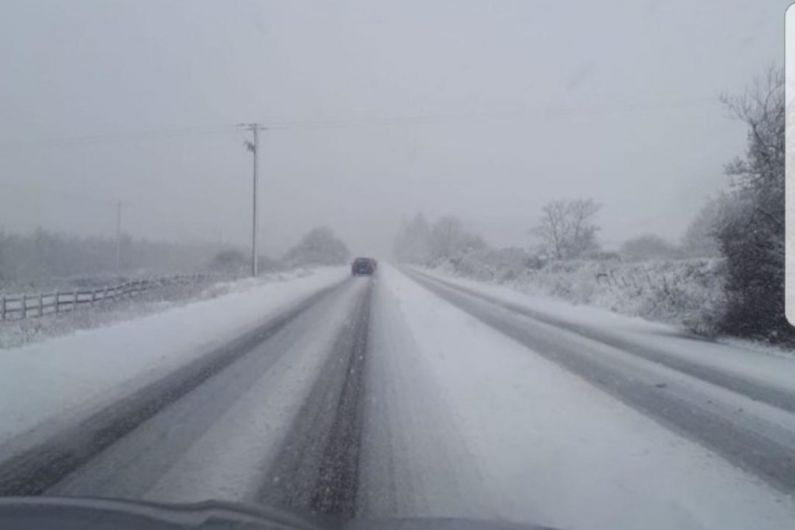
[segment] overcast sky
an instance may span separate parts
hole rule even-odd
[[[0,230],[25,231],[40,227],[82,234],[113,234],[116,201],[123,201],[124,230],[137,237],[247,243],[250,234],[251,158],[234,123],[256,121],[276,127],[264,134],[261,155],[261,233],[267,251],[278,252],[315,224],[328,224],[358,252],[383,253],[399,220],[420,210],[430,217],[452,213],[496,245],[526,245],[543,203],[560,197],[593,197],[601,203],[601,239],[609,245],[648,231],[676,240],[706,196],[723,184],[722,165],[744,150],[745,130],[727,117],[717,100],[721,92],[738,93],[769,65],[782,63],[786,0],[567,1],[515,0],[274,1],[254,0],[3,0],[0,18]]]

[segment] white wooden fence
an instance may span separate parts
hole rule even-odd
[[[102,302],[131,297],[145,291],[170,285],[187,284],[208,279],[211,275],[205,274],[171,276],[153,279],[145,279],[125,282],[120,284],[103,286],[89,289],[85,288],[66,291],[56,291],[31,294],[18,294],[12,295],[0,294],[0,321],[23,319],[70,311],[82,306],[92,306]]]

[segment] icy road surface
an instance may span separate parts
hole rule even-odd
[[[240,295],[247,308],[220,324],[213,348],[198,340],[194,354],[177,347],[163,366],[130,362],[130,346],[112,347],[112,327],[81,336],[82,363],[121,355],[117,374],[97,392],[81,383],[65,390],[69,407],[38,397],[34,387],[7,395],[1,417],[5,443],[0,449],[0,492],[6,495],[83,495],[171,501],[226,500],[267,503],[347,517],[457,516],[509,520],[572,529],[795,528],[795,426],[793,360],[685,337],[653,324],[494,291],[480,286],[382,266],[375,277],[344,278],[332,272],[285,287],[281,297],[257,308],[256,297]],[[17,354],[2,372],[12,382],[15,370],[35,370],[35,374],[16,375],[68,385],[70,379],[47,373],[47,364],[22,364]],[[184,344],[192,335],[206,337],[215,324],[198,316],[195,325],[164,313],[181,324],[174,332]],[[61,419],[36,426],[12,413],[18,403],[41,419],[68,409]],[[37,352],[63,371],[56,340],[39,344]],[[204,302],[208,316],[224,300]],[[156,360],[157,341],[145,355]],[[100,374],[100,368],[85,367],[89,374]]]

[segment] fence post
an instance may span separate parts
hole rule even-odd
[[[73,299],[72,310],[74,310],[77,308],[78,296],[78,291],[79,290],[75,289],[73,295]]]
[[[0,300],[0,320],[5,320],[6,318],[6,296],[7,295],[3,294],[1,299]]]
[[[22,317],[23,319],[27,318],[27,295],[23,293],[22,300]]]
[[[44,295],[40,291],[38,298],[39,309],[38,310],[38,316],[40,317],[44,315],[44,305],[43,301]]]
[[[55,297],[54,301],[55,313],[58,314],[59,312],[59,305],[60,292],[56,291],[54,295]]]

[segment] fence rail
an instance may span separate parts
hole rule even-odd
[[[30,294],[16,294],[12,295],[0,294],[0,321],[11,320],[18,320],[75,310],[79,307],[92,306],[102,302],[131,297],[145,291],[170,285],[183,285],[209,279],[211,275],[207,274],[192,274],[130,281],[114,285],[109,285],[93,288],[82,288],[63,291],[55,291]]]

